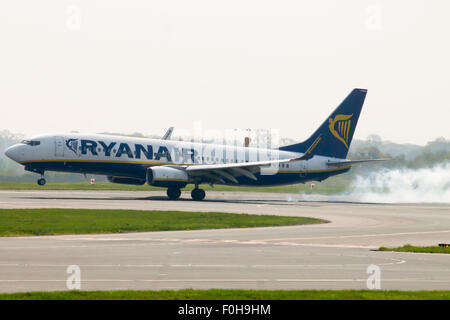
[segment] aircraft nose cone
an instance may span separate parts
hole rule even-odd
[[[20,146],[18,145],[13,145],[5,150],[5,152],[4,152],[7,157],[15,161],[19,161],[18,160],[20,156],[20,150],[19,152]]]

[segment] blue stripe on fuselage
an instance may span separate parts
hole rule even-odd
[[[145,164],[118,162],[104,162],[70,161],[32,161],[34,162],[24,163],[26,171],[52,171],[65,172],[82,173],[117,176],[122,176],[145,179],[147,168],[151,165]]]
[[[85,161],[34,161],[25,163],[25,170],[38,172],[51,171],[82,173],[138,178],[144,180],[146,177],[146,172],[149,167],[154,166],[159,164],[115,162],[105,162],[95,161],[91,162]],[[332,176],[346,172],[350,169],[348,167],[329,170],[306,172],[291,172],[285,171],[274,174],[265,174],[255,173],[256,181],[244,176],[240,176],[236,177],[240,185],[255,186],[266,186],[283,185],[299,183],[310,181],[320,181]],[[230,182],[229,185],[236,185]]]

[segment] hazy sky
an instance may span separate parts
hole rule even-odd
[[[354,87],[368,88],[368,94],[354,138],[366,138],[372,132],[392,141],[422,144],[441,136],[450,138],[450,0],[364,1],[360,0],[276,1],[246,0],[226,1],[72,0],[18,0],[0,2],[0,129],[29,135],[41,133],[76,130],[82,132],[111,132],[161,134],[170,126],[192,130],[195,123],[201,122],[203,129],[252,128],[278,129],[281,135],[300,140],[307,138]]]

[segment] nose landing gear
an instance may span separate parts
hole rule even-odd
[[[38,179],[37,182],[38,185],[42,186],[46,184],[46,179],[43,177],[42,177]]]

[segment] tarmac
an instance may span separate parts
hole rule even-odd
[[[247,192],[208,192],[205,201],[191,201],[188,193],[183,193],[182,199],[175,201],[167,200],[164,192],[88,191],[49,191],[45,190],[23,191],[1,190],[0,195],[0,208],[76,208],[113,209],[210,211],[311,217],[325,219],[330,223],[314,225],[279,227],[108,234],[98,235],[74,235],[27,237],[0,237],[0,292],[67,290],[72,278],[67,267],[74,265],[80,269],[81,290],[152,289],[150,290],[193,288],[200,289],[219,288],[266,289],[368,289],[377,283],[381,289],[416,290],[450,290],[450,255],[434,254],[382,252],[377,250],[380,246],[431,245],[450,242],[450,204],[389,204],[328,201],[325,195],[321,201],[312,201],[305,195]]]

